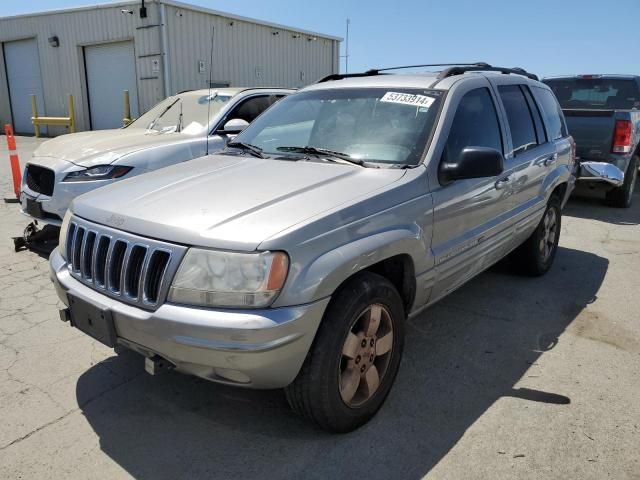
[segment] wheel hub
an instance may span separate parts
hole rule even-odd
[[[393,326],[390,314],[386,307],[377,304],[370,306],[356,318],[345,340],[341,353],[339,377],[339,386],[342,399],[349,407],[356,407],[366,402],[377,390],[383,377],[386,373],[393,346]]]

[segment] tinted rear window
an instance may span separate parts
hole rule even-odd
[[[523,93],[518,85],[508,85],[506,86],[499,86],[498,90],[507,115],[510,128],[513,146],[514,154],[520,153],[536,146],[537,142],[536,134],[533,120],[530,109]]]
[[[571,79],[545,80],[546,84],[550,86],[563,108],[570,109],[627,109],[640,108],[640,90],[637,83],[633,80],[596,78],[592,79]]]

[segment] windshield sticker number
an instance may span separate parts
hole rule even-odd
[[[413,106],[424,107],[430,107],[435,100],[434,98],[422,95],[402,93],[396,92],[387,92],[380,100],[380,102],[395,103]]]

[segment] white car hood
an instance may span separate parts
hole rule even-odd
[[[163,133],[136,128],[128,128],[126,129],[102,130],[76,133],[59,136],[45,142],[35,150],[33,157],[38,157],[38,164],[45,165],[49,162],[51,167],[61,159],[83,167],[110,164],[122,156],[139,150],[161,145],[193,140],[193,136],[177,133]]]

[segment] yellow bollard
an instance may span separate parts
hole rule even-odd
[[[38,138],[40,135],[40,130],[39,125],[37,122],[38,116],[36,100],[36,95],[31,94],[33,95],[30,95],[31,98],[32,116],[33,119],[36,119],[36,122],[33,122],[34,128],[35,137]]]
[[[129,93],[128,89],[123,91],[124,103],[124,110],[123,127],[126,127],[128,125],[132,122],[130,110],[130,102]]]
[[[69,115],[69,133],[75,133],[75,119],[74,104],[74,100],[73,95],[69,95],[68,103]]]

